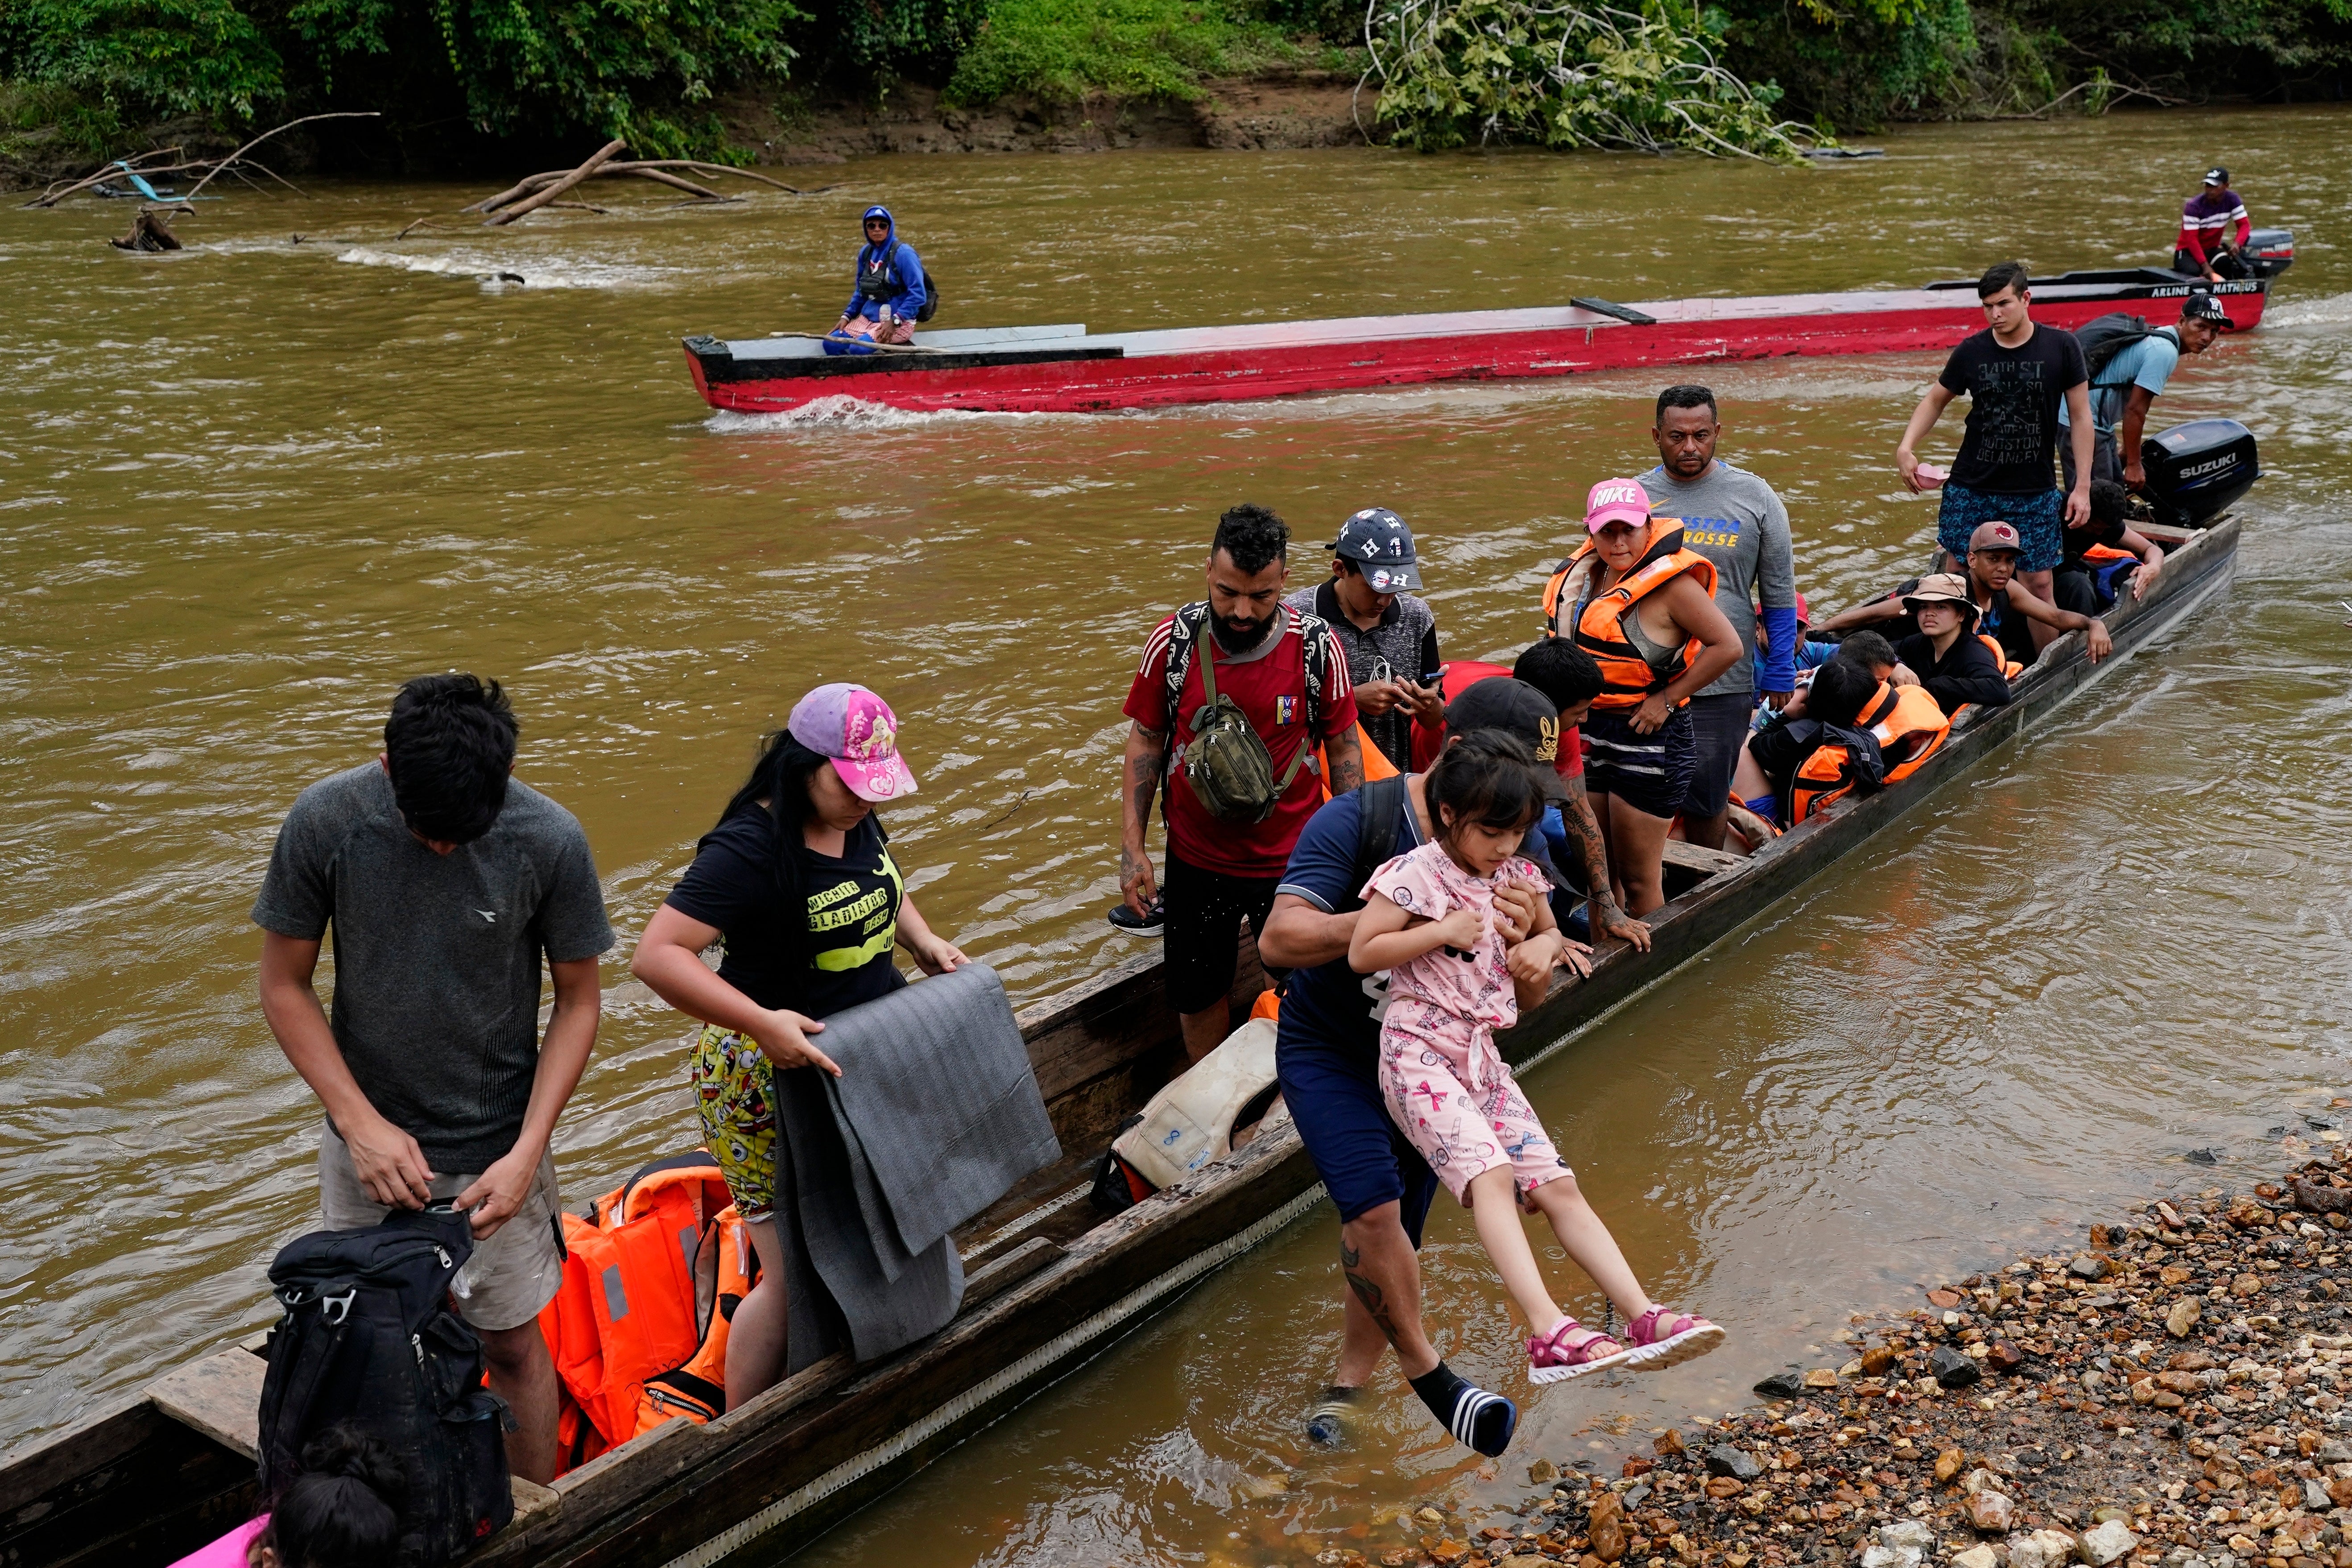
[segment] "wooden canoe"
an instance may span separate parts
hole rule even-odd
[[[1984,324],[1971,279],[1916,289],[1619,303],[1576,298],[1564,306],[1268,322],[1097,334],[1078,324],[923,331],[917,346],[868,355],[826,355],[823,342],[801,337],[729,340],[700,334],[681,341],[697,391],[714,409],[772,414],[841,396],[900,409],[1085,413],[1441,383],[1554,377],[1598,371],[1786,356],[1948,351]],[[2032,282],[2036,320],[2070,330],[2117,309],[2170,321],[2193,280],[2159,268],[2071,272]],[[2267,276],[2213,285],[2237,331],[2258,324],[2272,280]]]
[[[1069,1159],[1033,1178],[960,1236],[971,1283],[962,1311],[940,1333],[875,1366],[822,1363],[707,1426],[675,1422],[544,1487],[517,1483],[517,1520],[469,1561],[494,1568],[707,1568],[757,1544],[763,1561],[806,1541],[1084,1362],[1231,1259],[1311,1210],[1323,1194],[1294,1128],[1277,1115],[1237,1152],[1122,1214],[1105,1219],[1086,1201],[1086,1174],[1116,1125],[1167,1079],[1181,1048],[1154,952],[1022,1014],[1023,1031]],[[1559,976],[1548,999],[1502,1040],[1507,1058],[1524,1068],[1759,914],[2207,603],[2231,581],[2240,526],[2227,519],[2202,533],[2167,532],[2176,550],[2147,599],[2109,612],[2116,656],[2091,666],[2075,634],[2058,640],[2018,683],[2011,706],[1969,715],[1918,775],[1876,795],[1843,801],[1748,859],[1676,844],[1650,953],[1611,944],[1587,980]],[[0,1461],[0,1564],[162,1565],[229,1529],[253,1509],[255,1412],[262,1365],[252,1342],[197,1360],[71,1426],[23,1446]],[[1248,952],[1237,995],[1260,984]]]

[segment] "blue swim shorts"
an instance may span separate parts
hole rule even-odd
[[[1978,490],[1949,480],[1942,487],[1937,531],[1938,542],[1957,563],[1964,563],[1974,531],[1987,521],[2007,521],[2018,531],[2023,549],[2018,569],[2024,571],[2053,571],[2062,561],[2063,495],[2055,487],[2033,494],[2002,494]]]
[[[1335,1046],[1278,1023],[1276,1071],[1286,1106],[1344,1224],[1388,1202],[1399,1202],[1402,1225],[1416,1248],[1439,1183],[1426,1163],[1391,1121],[1378,1086],[1376,1049]]]

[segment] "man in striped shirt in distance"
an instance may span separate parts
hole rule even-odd
[[[2244,278],[2251,272],[2242,253],[2251,236],[2251,219],[2242,199],[2231,188],[2229,169],[2217,164],[2206,173],[2200,194],[2184,202],[2173,267],[2176,271],[2200,276],[2209,282]]]

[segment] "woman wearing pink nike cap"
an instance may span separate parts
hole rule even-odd
[[[839,1076],[841,1069],[813,1041],[827,1015],[877,998],[907,984],[892,959],[902,946],[926,973],[943,973],[967,962],[963,953],[930,931],[906,889],[874,806],[914,793],[917,782],[897,750],[897,719],[880,697],[862,686],[837,682],[811,690],[793,709],[785,731],[768,737],[756,764],[640,939],[631,972],[671,1005],[706,1024],[693,1047],[692,1076],[704,1136],[759,1251],[762,1274],[732,1317],[726,1365],[729,1409],[775,1383],[784,1363],[787,1316],[774,1213],[777,1140],[772,1075],[779,1070],[812,1068]],[[698,955],[723,941],[723,959],[715,973]]]

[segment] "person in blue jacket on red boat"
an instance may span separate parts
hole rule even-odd
[[[915,249],[896,236],[894,218],[886,205],[869,206],[862,216],[865,240],[856,258],[853,293],[830,337],[901,345],[911,343],[916,324],[931,313],[932,290]]]

